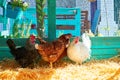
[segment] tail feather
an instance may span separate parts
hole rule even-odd
[[[83,33],[82,36],[82,40],[84,45],[88,48],[89,51],[89,55],[88,59],[90,59],[91,55],[91,41],[89,36],[85,33]]]
[[[84,45],[89,49],[91,48],[91,41],[89,37],[86,33],[83,33],[82,36],[82,40]]]
[[[8,39],[6,42],[8,46],[10,49],[11,50],[15,50],[16,48],[16,46],[12,39]]]

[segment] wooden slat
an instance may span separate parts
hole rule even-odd
[[[81,31],[82,33],[89,30],[90,28],[90,22],[88,20],[88,11],[81,11],[81,23],[82,23],[81,27]]]
[[[120,48],[120,37],[93,37],[92,39],[91,37],[92,44],[92,48]]]
[[[56,0],[50,0],[46,1],[48,2],[48,37],[49,41],[51,41],[55,39],[56,39]]]
[[[64,25],[60,26],[62,25],[57,25],[57,29],[62,30],[74,30],[75,28],[75,26],[74,26],[70,25],[72,26],[68,25]]]
[[[96,60],[105,59],[111,58],[116,56],[118,55],[100,55],[94,56],[95,55],[91,56],[90,60],[91,59],[92,61],[92,59]]]
[[[86,17],[83,19],[88,20],[88,11],[81,11],[81,16]]]
[[[56,15],[56,19],[75,19],[75,15]],[[46,19],[49,17],[46,15],[45,18]]]
[[[92,47],[92,55],[94,56],[103,55],[101,56],[108,55],[115,55],[119,54],[120,50],[120,48],[101,48],[103,49],[99,48],[93,49]]]

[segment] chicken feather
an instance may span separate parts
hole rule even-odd
[[[91,42],[90,39],[86,34],[85,32],[82,36],[83,42],[81,42],[79,41],[79,37],[76,37],[70,44],[67,49],[67,54],[69,59],[77,63],[78,64],[82,64],[86,59],[90,58],[91,48],[90,50],[91,46]]]
[[[36,63],[39,58],[39,54],[37,50],[36,51],[34,44],[35,46],[35,36],[31,35],[30,36],[27,40],[25,46],[23,46],[17,47],[13,40],[12,39],[8,39],[6,42],[10,50],[10,52],[13,56],[18,64],[22,67],[25,68],[30,66],[32,68],[31,64],[34,64],[35,61]]]
[[[58,59],[62,58],[65,53],[64,54],[64,50],[66,50],[66,47],[69,43],[69,41],[72,36],[71,34],[64,34],[62,35],[58,38],[58,39],[51,42],[46,42],[42,40],[43,43],[39,44],[37,44],[36,43],[35,48],[38,49],[40,55],[42,56],[43,60],[44,60],[50,63],[52,69],[52,63],[56,62]],[[41,40],[40,37],[39,39]]]

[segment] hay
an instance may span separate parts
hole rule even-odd
[[[49,64],[43,61],[40,62],[34,69],[26,68],[20,68],[20,66],[13,60],[4,60],[0,62],[0,80],[120,80],[120,58],[115,58],[117,57],[109,59],[103,60],[92,60],[83,64],[84,65],[77,65],[70,61],[60,61],[54,64],[54,69],[50,69],[48,66]]]

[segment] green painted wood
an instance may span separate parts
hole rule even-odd
[[[91,38],[92,44],[91,51],[92,49],[91,55],[91,59],[105,59],[110,58],[115,56],[120,55],[120,37],[93,37]],[[12,58],[11,53],[10,55],[9,49],[6,43],[6,40],[8,39],[0,38],[0,59],[8,58]],[[13,39],[16,45],[19,46],[24,46],[27,39],[25,38],[21,38],[19,39]],[[109,43],[109,47],[108,45]]]
[[[6,59],[10,58],[10,59],[14,57],[10,54],[10,51],[8,47],[0,47],[0,60]]]
[[[91,56],[92,54],[92,58],[97,59],[104,59],[113,57],[117,55],[120,55],[120,37],[91,37],[92,45],[91,49],[92,51]]]
[[[27,39],[25,38],[21,38],[17,39],[11,39],[15,42],[16,46],[24,46]],[[6,40],[7,42],[7,38],[0,38],[0,51],[2,47],[7,47]]]
[[[77,14],[76,9],[80,9],[78,8],[64,8],[56,7],[56,15],[76,15]],[[46,8],[44,8],[44,12],[47,13],[48,9]]]
[[[90,54],[94,56],[101,55],[111,55],[115,54],[116,55],[120,53],[120,48],[102,48],[104,49],[98,48],[96,49],[92,48],[92,54]]]
[[[51,41],[55,39],[56,37],[56,0],[48,0],[48,40]]]
[[[92,45],[92,48],[120,48],[120,37],[92,37],[91,39],[93,47]]]
[[[0,6],[3,6],[1,7],[5,6],[6,2],[6,0],[0,0]]]
[[[6,43],[7,39],[8,38],[0,38],[0,60],[2,60],[6,58],[11,58],[9,59],[13,58],[13,57],[10,52],[10,50],[7,45]],[[24,46],[27,39],[25,38],[21,38],[17,39],[11,39],[15,42],[16,46]]]
[[[114,54],[112,55],[101,55],[91,56],[91,58],[89,59],[94,60],[92,59],[97,60],[106,59],[111,58],[117,56]]]
[[[2,15],[0,15],[0,23],[5,23],[6,25],[7,21],[7,18]]]

